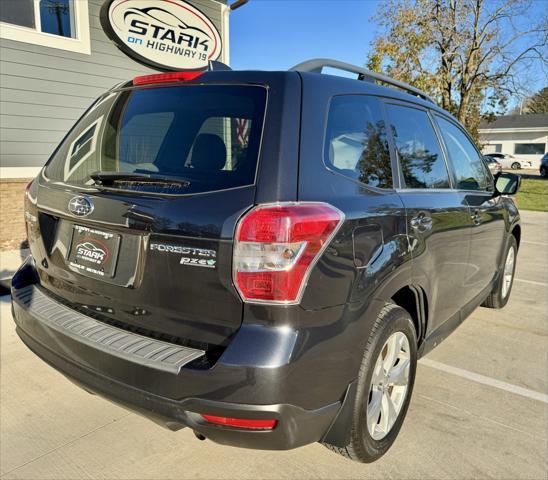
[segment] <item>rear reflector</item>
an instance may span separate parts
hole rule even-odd
[[[312,269],[344,220],[344,215],[336,208],[325,203],[298,202],[256,206],[238,222],[234,247],[233,280],[243,300],[252,303],[291,304],[299,303]]]
[[[185,72],[175,72],[155,74],[140,76],[133,78],[133,86],[143,85],[165,83],[169,83],[181,81],[190,81],[195,79],[204,73],[203,71],[189,71]]]
[[[244,419],[224,417],[210,415],[204,414],[200,414],[207,422],[219,425],[228,426],[238,428],[256,430],[272,430],[277,424],[277,420],[273,419]]]

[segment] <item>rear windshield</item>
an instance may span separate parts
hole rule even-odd
[[[252,185],[255,180],[266,98],[266,88],[250,86],[201,85],[134,89],[112,93],[101,99],[75,126],[46,167],[45,176],[52,181],[83,186],[102,185],[100,187],[174,194],[198,193]]]

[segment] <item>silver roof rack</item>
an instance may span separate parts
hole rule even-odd
[[[336,60],[319,58],[308,60],[293,66],[290,70],[294,71],[322,73],[323,68],[328,67],[356,74],[358,75],[358,80],[373,82],[379,82],[399,88],[428,101],[435,103],[432,98],[422,91],[408,84],[391,78],[385,75],[374,72],[364,68]]]

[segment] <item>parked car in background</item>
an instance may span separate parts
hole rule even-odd
[[[388,450],[398,435],[410,402],[418,359],[435,347],[479,306],[503,308],[510,296],[521,233],[519,212],[511,196],[517,191],[521,177],[505,171],[494,181],[466,129],[418,89],[359,67],[328,60],[314,60],[282,72],[240,71],[175,72],[138,77],[104,93],[77,122],[25,193],[25,216],[31,254],[12,280],[12,306],[19,337],[39,357],[84,388],[137,411],[172,429],[191,428],[198,438],[240,447],[279,450],[320,442],[341,455],[362,462],[373,462]],[[397,88],[321,73],[323,67],[338,68]],[[424,445],[425,455],[437,455]]]
[[[483,158],[492,174],[494,175],[500,173],[502,170],[502,165],[495,158],[488,156],[484,156]]]
[[[542,157],[539,172],[540,170],[540,176],[546,179],[548,179],[548,153],[547,153]]]
[[[498,161],[501,165],[503,169],[513,169],[515,170],[525,168],[531,168],[533,164],[530,160],[525,160],[520,158],[516,158],[514,155],[501,153],[490,153],[485,155],[492,158]]]

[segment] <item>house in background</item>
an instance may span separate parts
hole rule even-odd
[[[533,168],[538,169],[540,165],[540,159],[548,150],[548,114],[528,114],[526,115],[510,115],[497,117],[495,121],[491,122],[483,121],[480,125],[478,131],[484,154],[497,153],[510,154],[519,159],[531,161]]]

